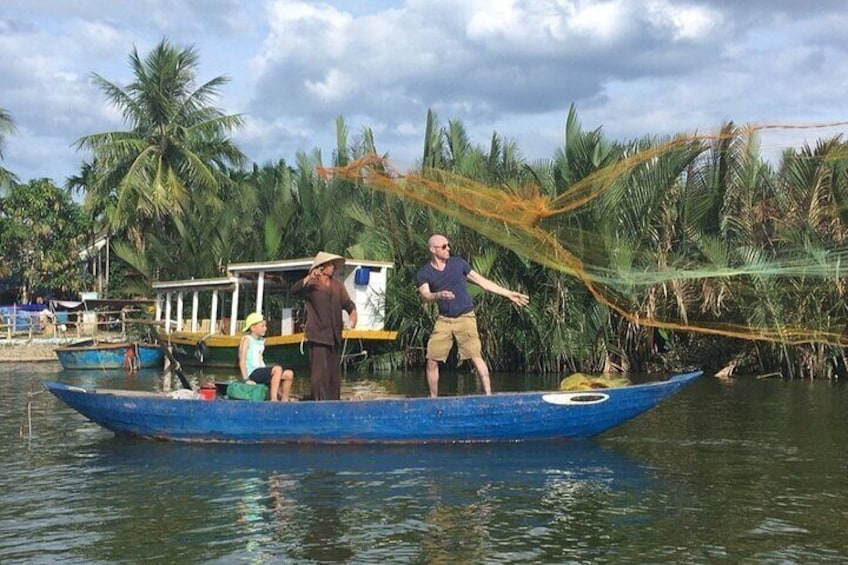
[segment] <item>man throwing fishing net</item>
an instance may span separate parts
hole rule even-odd
[[[456,340],[460,360],[470,359],[478,374],[484,393],[491,394],[489,370],[482,354],[473,302],[467,288],[467,282],[472,282],[485,290],[505,297],[522,307],[529,303],[529,296],[505,288],[474,271],[465,259],[450,256],[450,243],[444,235],[434,234],[428,240],[430,259],[417,273],[417,282],[420,295],[425,302],[437,302],[439,314],[427,345],[426,374],[431,398],[438,396],[439,362],[445,362]]]

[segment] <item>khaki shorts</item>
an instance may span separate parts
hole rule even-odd
[[[427,346],[427,358],[442,362],[446,361],[456,339],[460,360],[470,359],[482,356],[480,339],[478,334],[476,318],[474,312],[470,312],[455,318],[443,316],[438,316]]]

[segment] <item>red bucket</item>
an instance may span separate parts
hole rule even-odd
[[[203,385],[198,391],[199,395],[202,400],[215,400],[216,396],[216,389],[214,385]]]

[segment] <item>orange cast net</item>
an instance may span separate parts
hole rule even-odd
[[[757,154],[761,132],[839,126],[843,123],[811,126],[771,125],[728,127],[715,135],[682,135],[661,143],[636,143],[622,149],[616,158],[559,190],[553,190],[535,175],[518,183],[491,185],[445,170],[424,168],[400,174],[383,158],[371,153],[342,167],[320,169],[322,175],[354,181],[368,188],[407,199],[441,212],[526,259],[578,279],[593,298],[632,323],[644,326],[790,344],[815,342],[848,347],[846,328],[848,233],[848,147],[838,139],[784,154],[776,171]],[[719,223],[715,233],[699,231],[680,219],[681,213],[696,214],[711,207],[697,200],[716,185],[710,177],[722,178],[721,201],[711,204],[722,208],[715,215],[732,227]],[[658,201],[646,218],[631,219],[625,209],[639,209],[632,201],[646,194]],[[650,246],[636,243],[647,231],[653,235]],[[643,222],[644,230],[617,228],[629,223]],[[754,306],[757,311],[746,315],[743,311]]]

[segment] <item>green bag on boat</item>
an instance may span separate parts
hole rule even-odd
[[[244,382],[232,382],[228,384],[226,395],[229,399],[256,401],[263,401],[268,399],[269,387],[264,384],[251,384]]]

